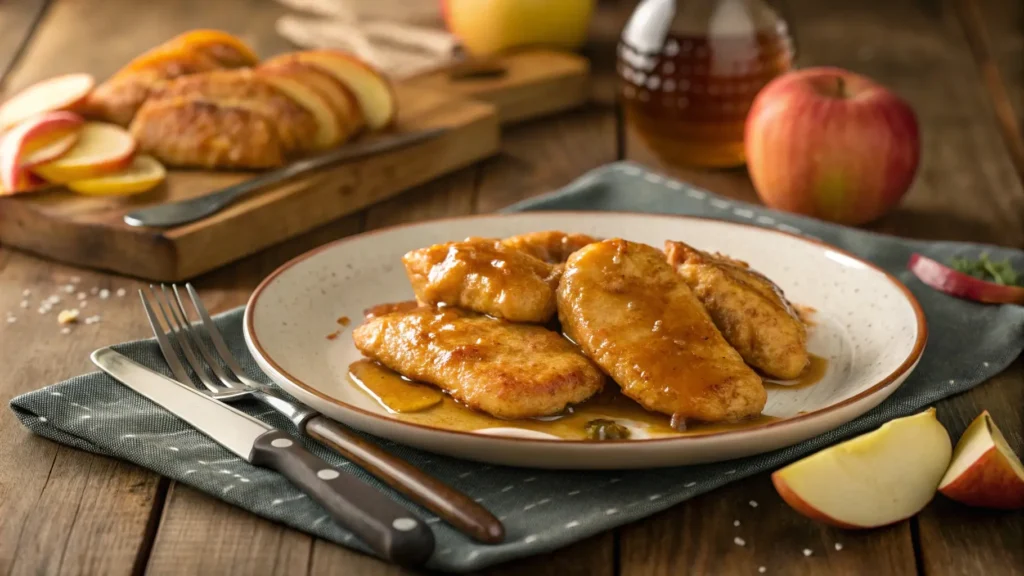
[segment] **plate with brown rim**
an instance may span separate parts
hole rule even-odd
[[[876,406],[895,391],[917,365],[928,337],[924,314],[911,293],[893,276],[850,253],[802,236],[756,226],[691,217],[605,212],[531,212],[453,218],[386,228],[329,243],[289,261],[267,277],[252,294],[245,311],[244,332],[247,345],[262,370],[285,391],[324,414],[358,430],[435,453],[494,464],[555,469],[638,469],[721,461],[779,449],[832,430]],[[781,383],[766,381],[768,402],[760,418],[729,424],[692,426],[682,433],[668,427],[668,417],[648,413],[611,389],[565,414],[541,420],[505,421],[471,411],[448,397],[420,402],[430,408],[397,412],[388,409],[364,385],[383,394],[409,393],[408,398],[436,394],[432,389],[397,381],[393,374],[358,362],[363,358],[352,342],[351,330],[363,320],[364,311],[380,304],[411,300],[413,295],[400,260],[411,249],[473,236],[496,237],[544,230],[562,230],[606,238],[617,237],[661,247],[666,239],[679,240],[706,251],[720,252],[745,261],[779,285],[791,302],[811,312],[808,347],[814,360],[800,381]],[[630,430],[629,439],[596,441],[586,439],[585,424],[593,418],[612,419]]]

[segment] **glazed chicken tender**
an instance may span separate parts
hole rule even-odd
[[[784,379],[796,379],[809,363],[806,328],[780,289],[767,278],[750,268],[746,263],[720,255],[713,255],[695,249],[681,242],[667,241],[665,249],[668,259],[699,299],[724,337],[740,354],[747,363],[769,376]]]
[[[440,244],[408,252],[402,260],[418,301],[431,306],[440,304],[462,308],[515,322],[544,323],[553,318],[556,311],[555,291],[560,274],[559,268],[491,239],[472,239],[466,241]]]
[[[596,242],[595,238],[580,233],[567,233],[559,231],[541,231],[512,236],[501,241],[503,245],[519,250],[551,264],[564,264],[572,253],[589,244]]]
[[[735,420],[760,414],[766,403],[766,392],[760,378],[725,340],[697,298],[665,258],[664,253],[652,247],[619,239],[612,239],[589,245],[574,253],[567,262],[558,290],[558,311],[564,332],[621,387],[623,393],[649,410],[671,415],[675,423],[689,419],[710,422]]]
[[[437,386],[467,406],[500,418],[513,419],[553,415],[562,412],[568,405],[584,401],[602,389],[605,377],[573,344],[558,334],[535,325],[515,324],[454,309],[418,308],[372,318],[353,332],[356,347],[365,355],[408,378]]]

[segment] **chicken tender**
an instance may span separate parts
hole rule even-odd
[[[594,238],[583,234],[573,233],[567,233],[559,231],[541,231],[512,236],[501,241],[504,245],[521,251],[551,264],[564,264],[572,253],[587,245],[599,241]]]
[[[571,404],[582,402],[601,391],[606,377],[570,342],[558,334],[535,325],[515,324],[454,309],[417,308],[377,317],[356,328],[353,334],[356,347],[364,354],[408,378],[437,386],[468,407],[505,419],[518,419],[558,414]]]
[[[660,251],[649,246],[617,239],[587,245],[568,259],[558,290],[558,310],[563,329],[601,369],[614,379],[625,394],[649,410],[671,415],[674,423],[691,419],[707,422],[728,421],[758,415],[766,404],[766,393],[761,379],[726,341],[696,297]]]
[[[473,239],[468,241],[440,244],[408,252],[402,260],[418,301],[431,306],[440,304],[462,308],[515,322],[544,323],[554,317],[556,311],[555,292],[560,274],[559,268],[495,241],[487,239]]]
[[[750,268],[748,264],[722,255],[714,255],[697,250],[681,242],[667,241],[665,249],[669,263],[673,265],[701,302],[724,337],[740,354],[747,363],[767,375],[782,379],[795,379],[809,364],[806,327],[780,289],[769,279]]]

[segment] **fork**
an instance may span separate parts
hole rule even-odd
[[[361,438],[350,430],[270,386],[249,378],[229,349],[193,286],[186,282],[186,288],[193,307],[200,319],[195,325],[190,321],[177,285],[149,287],[149,300],[143,290],[139,290],[142,303],[163,355],[176,379],[185,384],[191,384],[208,396],[221,402],[232,402],[249,398],[259,401],[290,419],[300,433],[323,443],[388,485],[439,516],[455,528],[478,541],[493,544],[504,540],[503,524],[485,508],[467,496],[372,443]],[[188,364],[199,383],[193,381],[180,358]],[[165,333],[154,309],[158,309],[168,329]],[[213,352],[202,337],[204,330],[213,346]]]

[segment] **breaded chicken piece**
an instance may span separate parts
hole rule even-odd
[[[417,299],[423,304],[455,306],[515,322],[544,323],[551,319],[556,311],[555,294],[560,270],[547,263],[490,239],[475,239],[467,241],[439,244],[409,252],[402,259]]]
[[[418,308],[377,317],[354,329],[355,346],[364,354],[408,378],[437,386],[470,408],[508,419],[526,418],[558,414],[571,404],[582,402],[602,390],[605,377],[573,344],[558,334],[535,325],[515,324],[450,308]]]
[[[649,410],[671,415],[674,423],[691,419],[707,422],[730,421],[760,414],[766,402],[766,392],[760,378],[724,339],[696,297],[666,260],[662,252],[649,246],[618,239],[612,239],[589,245],[574,253],[568,260],[558,291],[558,311],[564,332],[621,387],[623,393]]]
[[[551,264],[563,264],[572,253],[587,245],[599,241],[594,238],[583,234],[575,233],[567,233],[559,231],[539,231],[513,236],[502,240],[502,244],[519,250]]]
[[[681,242],[667,241],[665,247],[669,263],[674,266],[702,303],[725,338],[740,354],[747,363],[767,375],[782,379],[795,379],[809,364],[806,327],[779,287],[743,262],[721,255],[714,255],[697,250]]]

